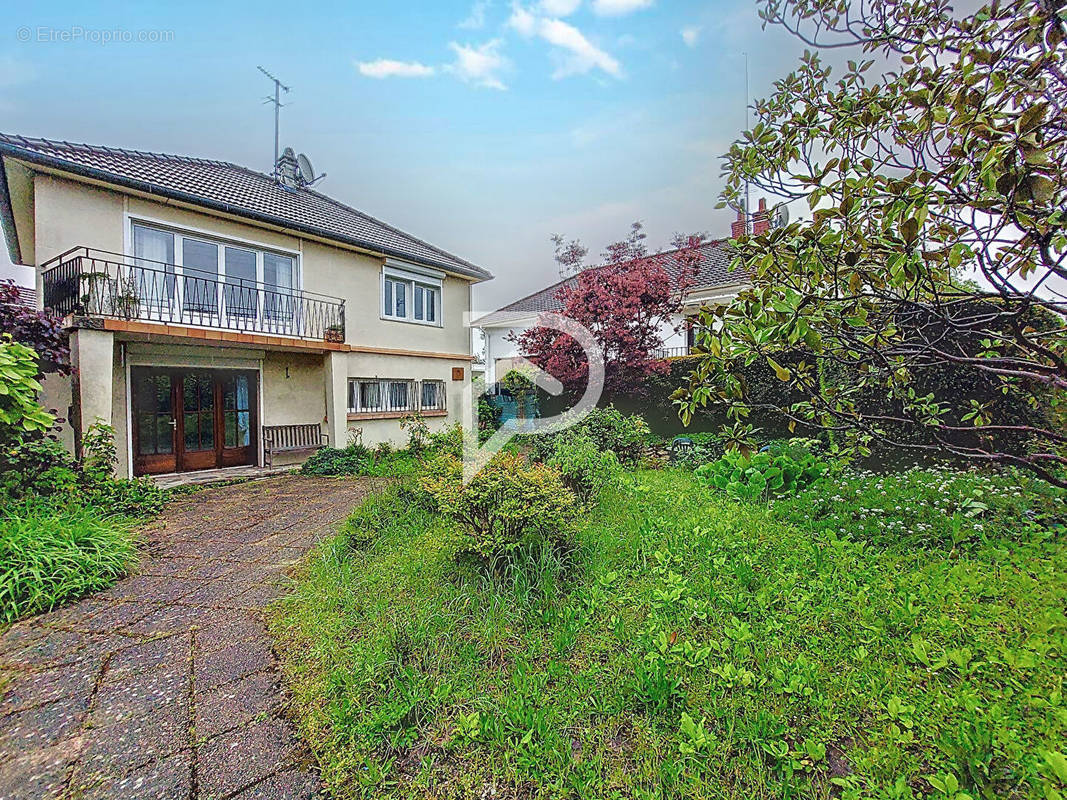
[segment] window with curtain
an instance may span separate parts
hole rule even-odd
[[[175,238],[173,233],[139,225],[133,225],[133,253],[136,259],[137,269],[133,271],[130,287],[123,287],[120,291],[137,295],[141,303],[157,307],[168,304],[175,296]]]

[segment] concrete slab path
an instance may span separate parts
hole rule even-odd
[[[286,586],[288,569],[320,538],[329,534],[373,486],[372,481],[285,477],[212,489],[175,501],[146,532],[147,552],[136,575],[68,607],[18,623],[0,637],[0,799],[129,800],[302,800],[319,796],[319,782],[310,754],[285,714],[284,692],[261,611]]]

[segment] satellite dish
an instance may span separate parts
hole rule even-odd
[[[789,212],[786,204],[782,203],[776,207],[773,217],[772,224],[774,228],[783,228],[788,224],[789,218]]]
[[[301,180],[304,184],[310,184],[315,181],[315,177],[313,168],[311,162],[305,154],[301,153],[296,157]]]

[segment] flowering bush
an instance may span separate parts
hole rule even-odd
[[[764,451],[751,456],[735,451],[729,451],[716,461],[699,467],[695,474],[700,483],[726,492],[741,499],[760,500],[776,497],[788,497],[813,484],[828,470],[828,465],[809,454],[801,452],[790,454],[783,452]]]
[[[838,476],[832,487],[825,482],[788,499],[773,503],[774,514],[833,536],[893,546],[945,546],[985,540],[990,537],[1022,539],[1067,529],[1067,493],[1021,472],[986,473],[914,468],[883,475],[858,470]]]

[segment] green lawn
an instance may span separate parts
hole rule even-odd
[[[493,580],[454,558],[457,536],[450,522],[422,510],[397,489],[368,501],[344,532],[314,553],[296,591],[276,607],[272,627],[281,647],[298,717],[336,797],[482,797],[953,798],[953,778],[974,797],[1055,798],[1067,795],[1067,712],[1063,704],[1067,564],[1062,533],[1027,521],[1030,501],[1003,483],[912,473],[900,479],[927,492],[908,503],[874,478],[859,478],[769,509],[727,500],[697,485],[689,472],[639,472],[605,497],[579,530],[580,550],[563,570],[553,558],[533,554],[508,579]]]

